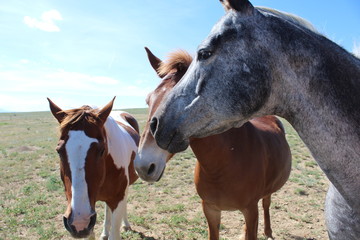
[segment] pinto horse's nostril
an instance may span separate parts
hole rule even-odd
[[[71,220],[69,223],[69,219],[64,216],[63,217],[63,222],[66,229],[68,231],[71,233],[75,231],[74,227],[71,226]]]
[[[152,163],[149,168],[147,174],[150,175],[154,172],[155,168],[155,164],[153,163]]]
[[[157,129],[158,123],[158,119],[155,117],[154,116],[151,120],[150,125],[150,130],[152,135],[154,136]]]

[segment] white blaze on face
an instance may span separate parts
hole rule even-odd
[[[89,221],[92,214],[89,198],[88,192],[88,188],[85,177],[85,162],[87,154],[91,144],[98,141],[97,139],[88,137],[83,131],[70,130],[68,134],[69,138],[65,146],[69,163],[71,173],[72,183],[72,197],[71,204],[73,215],[73,225],[80,231],[84,229]]]

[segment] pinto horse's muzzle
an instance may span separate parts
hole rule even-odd
[[[70,234],[75,238],[84,238],[88,237],[93,230],[94,227],[96,222],[96,217],[97,217],[96,213],[90,217],[90,221],[88,226],[82,230],[81,231],[77,231],[74,225],[72,225],[72,217],[70,216],[69,218],[63,217],[63,222],[65,227]]]

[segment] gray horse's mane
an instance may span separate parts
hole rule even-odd
[[[318,32],[316,28],[308,21],[305,19],[293,14],[276,10],[276,9],[269,8],[260,6],[259,8],[257,5],[256,9],[260,11],[261,13],[266,14],[271,14],[275,16],[279,17],[294,24],[298,26],[303,27],[317,34],[322,35],[322,34]],[[360,59],[360,52],[355,52],[351,54],[357,58]]]
[[[259,11],[263,13],[270,14],[277,16],[294,24],[308,29],[314,32],[315,33],[319,34],[319,33],[315,27],[308,21],[300,17],[290,13],[288,13],[265,7],[256,7]]]

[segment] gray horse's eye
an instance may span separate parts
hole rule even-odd
[[[202,49],[198,51],[198,54],[197,59],[200,61],[205,60],[212,56],[212,52],[207,50]]]

